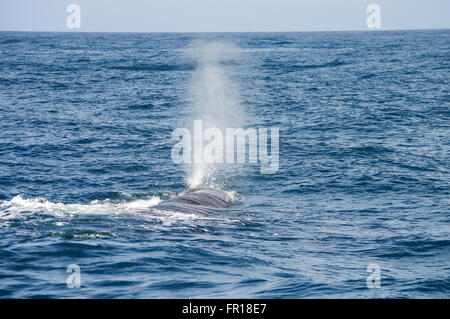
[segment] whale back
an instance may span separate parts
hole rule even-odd
[[[153,208],[174,211],[198,213],[206,214],[214,208],[224,208],[228,207],[231,200],[229,196],[223,191],[202,185],[189,189],[179,196],[160,203]]]

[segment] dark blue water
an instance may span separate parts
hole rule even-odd
[[[22,33],[0,32],[0,297],[98,298],[153,297],[378,298],[450,297],[450,94],[449,90],[450,30],[429,31],[203,34]],[[217,184],[236,196],[229,210],[209,216],[166,212],[142,213],[154,204],[186,190],[187,170],[171,161],[171,133],[190,117],[192,85],[199,62],[186,52],[199,40],[232,44],[240,57],[221,61],[219,66],[230,74],[227,84],[237,87],[247,127],[277,126],[280,130],[280,169],[274,175],[261,175],[258,164],[222,174]],[[68,289],[66,268],[71,263],[81,267],[81,288]],[[366,281],[368,263],[381,267],[380,288],[368,289]]]

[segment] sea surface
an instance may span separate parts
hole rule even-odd
[[[278,33],[72,33],[0,32],[0,298],[450,298],[450,30],[410,31]],[[189,169],[172,161],[173,133],[205,110],[229,120],[240,109],[244,128],[279,127],[279,170],[273,174],[260,174],[260,164],[229,165],[208,181],[232,195],[233,201],[228,209],[209,215],[151,211],[152,206],[189,188]],[[68,265],[80,266],[81,288],[68,288]],[[377,274],[366,270],[372,263],[379,267],[380,288],[368,288],[367,277]],[[211,80],[202,73],[209,64],[213,76]]]

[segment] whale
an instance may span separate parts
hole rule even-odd
[[[168,200],[166,200],[152,207],[154,209],[166,211],[185,213],[190,213],[206,215],[222,210],[230,206],[231,198],[222,190],[204,185],[199,185],[185,191],[180,195]]]

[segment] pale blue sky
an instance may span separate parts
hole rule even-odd
[[[128,32],[223,32],[246,31],[320,31],[343,30],[366,30],[367,6],[373,2],[381,6],[381,29],[413,29],[450,28],[450,0],[276,0],[119,0],[115,1],[97,0],[0,0],[0,30],[37,31],[87,31]],[[68,29],[66,25],[67,14],[66,9],[71,2],[81,6],[81,29]]]

